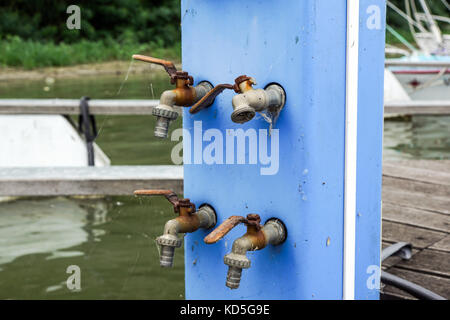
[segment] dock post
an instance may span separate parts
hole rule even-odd
[[[201,231],[185,236],[185,278],[187,299],[379,299],[380,264],[384,52],[385,40],[385,0],[307,0],[259,1],[243,0],[215,1],[182,1],[182,48],[183,68],[193,75],[195,82],[208,81],[214,85],[232,83],[237,76],[246,75],[256,80],[255,90],[276,83],[286,92],[286,103],[278,117],[272,118],[257,113],[253,119],[241,125],[231,120],[233,91],[227,89],[217,97],[213,105],[193,115],[184,109],[184,195],[197,205],[208,204],[215,208],[218,225],[232,215],[259,214],[262,225],[270,218],[280,218],[287,229],[287,238],[283,244],[247,254],[252,267],[243,270],[239,289],[232,290],[225,286],[227,267],[223,259],[231,250],[232,243],[246,231],[238,225],[221,240],[210,246],[202,241],[209,231]]]

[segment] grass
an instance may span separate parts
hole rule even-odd
[[[94,41],[82,40],[78,42],[69,44],[67,43],[39,42],[30,40],[25,40],[16,36],[0,39],[0,66],[7,67],[20,67],[26,69],[32,69],[41,67],[60,66],[66,66],[116,60],[129,60],[132,54],[138,53],[145,54],[150,54],[154,56],[180,61],[181,49],[181,44],[178,43],[169,48],[162,48],[158,45],[153,43],[142,44],[129,42],[120,43],[111,39],[100,41]]]

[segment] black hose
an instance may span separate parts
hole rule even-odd
[[[79,131],[84,134],[86,141],[87,150],[88,158],[88,166],[95,166],[94,149],[93,145],[94,141],[97,136],[97,131],[96,124],[94,116],[90,114],[88,100],[91,98],[87,97],[82,97],[80,101]]]
[[[411,282],[391,274],[384,271],[382,271],[381,276],[381,281],[386,284],[391,285],[400,289],[406,292],[419,299],[428,300],[447,300],[447,299],[429,290],[422,287]]]

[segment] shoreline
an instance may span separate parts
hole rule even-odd
[[[83,64],[71,66],[53,67],[38,68],[30,70],[25,70],[20,68],[6,67],[0,67],[0,81],[40,80],[50,77],[55,79],[72,78],[77,78],[85,76],[113,75],[117,75],[117,76],[126,74],[131,66],[130,74],[135,74],[148,72],[148,71],[164,73],[164,69],[157,65],[141,63],[133,60],[127,61],[117,61],[112,61],[96,63]],[[176,67],[181,70],[181,63],[176,62]]]

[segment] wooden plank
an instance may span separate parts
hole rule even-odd
[[[410,61],[394,59],[386,59],[385,64],[385,66],[389,66],[391,67],[395,66],[412,67],[422,67],[439,68],[443,68],[447,67],[450,68],[450,62],[446,61]]]
[[[406,269],[418,272],[423,272],[434,275],[444,277],[450,280],[450,254],[446,252],[443,252],[435,250],[425,249],[418,253],[413,256],[410,260],[404,261],[399,262],[395,267],[398,268]]]
[[[406,167],[410,162],[400,161],[392,161],[388,162],[383,162],[383,175],[387,176],[400,178],[410,180],[415,180],[421,182],[432,183],[446,186],[450,186],[450,165],[444,170],[441,166],[438,172],[433,167],[432,162],[428,163],[431,165],[428,167],[420,168]],[[450,162],[445,161],[439,165],[445,165]]]
[[[74,99],[0,99],[0,114],[58,114],[75,115],[81,113],[79,108],[80,100]],[[122,114],[133,115],[151,115],[154,107],[158,105],[158,100],[132,100],[110,99],[94,99],[89,101],[89,107],[90,113],[96,115],[100,114],[111,115],[118,115]]]
[[[417,159],[413,160],[409,160],[389,161],[384,162],[387,164],[392,164],[399,165],[405,167],[412,168],[425,169],[440,172],[444,171],[445,172],[449,172],[450,168],[450,160],[422,160]]]
[[[446,237],[447,233],[435,231],[428,230],[424,229],[387,221],[383,221],[382,226],[382,240],[388,243],[404,242],[408,242],[412,244],[414,248],[418,249],[422,249],[430,246]]]
[[[382,211],[383,221],[395,222],[411,226],[415,226],[432,230],[437,231],[445,232],[450,233],[450,218],[444,215],[424,210],[412,208],[401,206],[397,204],[387,202],[383,202]]]
[[[432,101],[422,101],[414,100],[412,101],[398,101],[386,102],[384,109],[385,114],[406,115],[446,115],[450,114],[450,101],[438,101],[440,100]]]
[[[387,176],[383,176],[383,187],[389,187],[394,188],[405,191],[418,192],[446,198],[450,198],[450,186],[440,185],[435,184],[403,179]]]
[[[108,167],[36,168],[6,168],[0,169],[0,196],[55,196],[86,195],[132,195],[134,190],[139,189],[171,189],[178,193],[183,193],[183,170],[182,166],[112,166]]]
[[[395,275],[419,285],[444,297],[450,300],[450,279],[444,278],[437,276],[397,268],[393,266],[393,268],[388,269],[388,272]],[[412,298],[413,297],[399,289],[390,286],[385,286],[382,291],[388,293],[393,294],[397,296]]]
[[[450,198],[435,196],[431,194],[426,194],[421,192],[405,191],[395,188],[385,186],[382,191],[382,195],[383,201],[407,207],[421,209],[429,211],[432,211],[444,214],[450,214]]]
[[[431,249],[437,250],[445,252],[450,253],[450,235],[447,236],[447,237],[429,247]],[[450,259],[450,256],[449,257]]]

